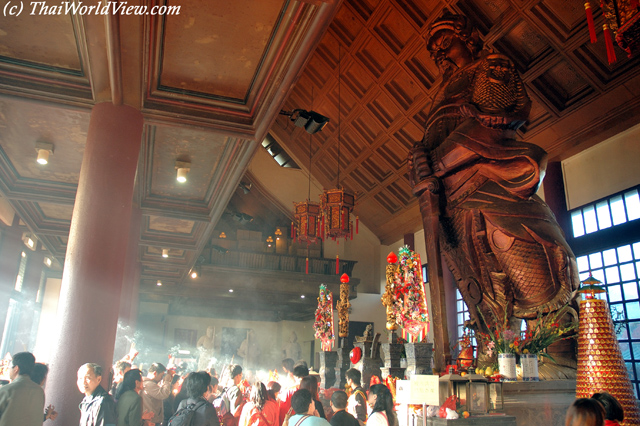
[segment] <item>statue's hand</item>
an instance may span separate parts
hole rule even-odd
[[[410,184],[414,186],[432,175],[433,171],[430,165],[429,157],[426,151],[419,144],[415,144],[408,156],[408,164],[409,168]]]

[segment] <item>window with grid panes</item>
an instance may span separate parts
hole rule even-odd
[[[639,287],[640,265],[640,236],[635,233],[625,235],[626,241],[618,240],[607,240],[600,249],[593,249],[586,253],[575,253],[581,282],[591,274],[603,283],[607,291],[596,296],[607,301],[611,310],[614,323],[619,331],[617,337],[636,397],[640,394],[640,310]],[[627,223],[640,218],[640,199],[637,187],[574,210],[570,212],[572,221],[574,239],[597,238],[599,231]]]

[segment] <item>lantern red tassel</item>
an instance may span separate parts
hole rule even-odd
[[[607,53],[607,57],[609,65],[613,64],[616,60],[612,37],[610,28],[609,28],[608,24],[604,24],[603,27],[605,42]]]
[[[597,41],[596,36],[595,27],[592,10],[589,1],[584,4],[587,20],[591,43],[595,43]]]
[[[350,226],[350,239],[353,240],[353,226]]]
[[[305,271],[307,275],[309,272],[309,261],[308,256],[305,261]]]
[[[360,217],[356,216],[356,234],[358,234],[359,224],[359,218]]]
[[[325,218],[323,214],[322,218],[321,231],[321,238],[324,239],[325,237]]]
[[[293,221],[291,224],[291,238],[293,239],[295,238],[294,223]]]
[[[339,255],[336,255],[336,275],[340,274],[339,273]]]

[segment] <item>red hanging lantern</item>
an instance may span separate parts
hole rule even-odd
[[[326,235],[334,239],[339,238],[346,238],[350,236],[352,225],[349,219],[355,204],[355,196],[349,192],[340,188],[327,190],[320,196],[322,215],[326,219],[325,228]]]
[[[297,235],[297,239],[302,243],[313,244],[317,243],[321,238],[318,232],[318,225],[320,222],[320,217],[321,213],[319,204],[308,200],[298,203],[294,203],[295,229]]]
[[[349,358],[352,364],[356,364],[361,360],[362,356],[362,349],[359,347],[355,347],[350,351]]]

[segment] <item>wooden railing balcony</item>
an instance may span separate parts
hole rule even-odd
[[[291,255],[230,250],[224,252],[215,250],[211,250],[209,258],[203,264],[212,266],[233,267],[249,269],[303,273],[306,273],[306,257]],[[336,260],[324,258],[309,258],[308,274],[336,275]],[[347,273],[350,277],[357,261],[339,259],[339,274]]]

